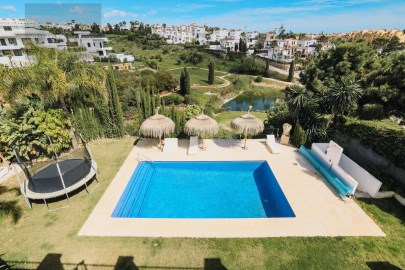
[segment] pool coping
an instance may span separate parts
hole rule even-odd
[[[187,155],[188,140],[180,140],[178,149],[172,153],[163,153],[157,149],[155,140],[143,140],[137,143],[127,158],[81,229],[78,234],[84,236],[122,236],[145,237],[198,237],[231,238],[266,237],[307,236],[386,236],[383,232],[367,214],[353,201],[343,201],[304,158],[299,155],[292,147],[280,145],[282,154],[271,154],[265,144],[265,140],[248,140],[248,150],[241,149],[241,140],[205,140],[206,150],[200,150],[198,154],[193,156]],[[148,159],[156,161],[242,161],[263,160],[267,161],[280,186],[295,214],[296,218],[258,218],[198,219],[160,219],[112,218],[111,215],[137,164],[138,153]]]

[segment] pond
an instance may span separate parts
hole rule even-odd
[[[247,111],[250,105],[253,106],[253,111],[269,111],[273,110],[274,103],[277,99],[281,99],[279,95],[256,95],[251,92],[247,92],[240,95],[226,103],[221,107],[226,111]]]

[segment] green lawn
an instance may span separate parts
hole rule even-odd
[[[405,268],[405,209],[392,199],[379,200],[369,199],[356,201],[377,223],[388,237],[301,237],[242,239],[202,239],[180,238],[142,238],[120,237],[78,237],[77,233],[93,209],[133,146],[134,137],[117,140],[108,139],[91,142],[90,146],[101,172],[99,176],[100,184],[93,194],[87,195],[84,191],[72,197],[72,207],[54,212],[48,212],[43,204],[35,204],[32,210],[27,208],[21,195],[17,194],[15,181],[1,184],[1,210],[5,209],[6,201],[10,202],[15,201],[21,216],[15,224],[9,216],[0,216],[1,258],[19,269],[170,269],[174,270],[187,269],[342,269],[396,269],[383,267],[391,264],[399,268]],[[218,117],[222,120],[234,117],[226,114]],[[61,260],[64,268],[57,265]]]
[[[188,70],[190,78],[190,85],[193,86],[209,86],[208,81],[208,70],[197,68],[189,68],[186,70]],[[224,81],[216,77],[218,76],[222,76],[224,74],[219,72],[215,72],[214,75],[215,76],[214,85],[218,85],[224,83]],[[183,68],[177,68],[173,70],[169,70],[176,78],[180,78],[181,70],[182,72]]]

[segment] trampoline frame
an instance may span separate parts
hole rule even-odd
[[[78,134],[83,143],[84,149],[89,157],[90,166],[90,170],[87,175],[72,185],[68,187],[66,187],[64,178],[59,165],[59,161],[58,156],[55,151],[51,140],[48,135],[48,139],[53,150],[54,154],[54,163],[48,166],[56,165],[58,173],[63,189],[51,192],[43,193],[35,192],[29,189],[28,185],[32,180],[32,176],[25,165],[20,158],[16,149],[13,150],[17,160],[17,163],[13,163],[14,172],[19,183],[20,189],[23,196],[29,208],[32,208],[32,204],[31,200],[43,200],[49,211],[53,211],[64,208],[70,207],[70,200],[69,193],[70,193],[84,186],[84,188],[89,195],[98,187],[99,182],[97,179],[98,170],[96,161],[94,160],[89,148],[87,146],[87,142],[83,138],[81,134]],[[47,200],[55,198],[65,196],[67,201],[67,205],[52,209],[49,206]],[[88,189],[88,184],[93,178],[98,184],[90,191]],[[21,167],[26,179],[21,179],[17,168],[17,164]],[[40,171],[45,169],[43,167]],[[73,160],[71,159],[65,159],[68,160]]]

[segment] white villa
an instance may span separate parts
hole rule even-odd
[[[173,26],[168,26],[164,27],[159,24],[155,24],[151,26],[153,34],[156,34],[162,37],[166,40],[168,44],[181,44],[190,43],[196,41],[202,45],[206,45],[207,43],[205,28],[194,23],[189,25]]]
[[[0,64],[11,66],[18,66],[30,64],[34,59],[28,55],[25,50],[27,43],[35,44],[41,47],[65,50],[71,47],[80,47],[85,49],[85,52],[78,55],[85,61],[94,61],[93,57],[108,57],[113,48],[104,45],[108,40],[105,35],[99,34],[92,34],[88,31],[80,31],[74,32],[75,37],[68,38],[64,35],[55,35],[45,30],[38,30],[38,26],[35,22],[22,19],[0,19]],[[116,58],[121,62],[133,62],[135,57],[128,55],[116,54]]]
[[[89,31],[76,31],[73,33],[77,36],[73,38],[69,38],[69,41],[78,44],[78,46],[86,48],[86,51],[93,55],[96,55],[102,57],[106,57],[108,54],[108,52],[113,50],[113,48],[111,47],[106,47],[105,44],[108,40],[105,35],[101,34],[92,34],[91,35]]]
[[[215,29],[212,33],[207,33],[204,27],[193,23],[189,25],[171,26],[164,27],[158,23],[151,26],[153,35],[154,33],[165,39],[168,44],[184,44],[196,41],[201,45],[208,45],[212,42],[217,42],[220,44],[208,46],[210,50],[233,51],[239,51],[239,41],[241,37],[245,39],[248,48],[252,48],[259,43],[258,42],[259,33],[255,31],[246,33],[245,38],[242,34],[245,32],[239,29],[231,30],[224,28]]]
[[[28,56],[25,51],[25,47],[28,42],[31,42],[39,46],[48,48],[65,49],[67,48],[67,38],[62,35],[54,35],[47,31],[36,29],[36,26],[34,22],[18,19],[0,19],[0,63],[9,66],[17,66],[29,64],[33,59]]]
[[[249,48],[254,48],[257,44],[258,46],[259,41],[259,37],[260,33],[256,31],[252,32],[246,32],[245,36],[248,49]]]
[[[316,39],[312,37],[300,39],[277,39],[272,31],[266,35],[266,40],[264,44],[263,48],[268,50],[267,58],[271,60],[282,62],[290,62],[294,59],[295,55],[299,53],[300,57],[305,59],[309,56],[316,56],[319,54],[319,50],[324,51],[328,50],[334,47],[334,45],[330,43],[319,43]],[[272,46],[276,42],[278,46],[272,47]],[[319,44],[322,46],[319,48]]]

